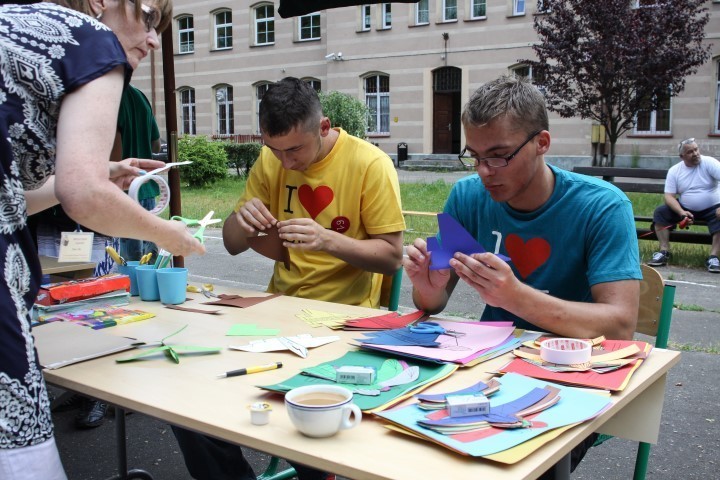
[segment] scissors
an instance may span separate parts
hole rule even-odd
[[[414,333],[429,334],[443,334],[452,336],[456,337],[464,335],[464,333],[455,331],[448,330],[443,327],[435,322],[424,321],[408,327],[410,331]]]
[[[125,266],[128,264],[127,263],[123,257],[119,255],[117,251],[111,246],[107,246],[106,251],[116,264]]]
[[[212,219],[213,214],[214,216],[214,211],[210,211],[202,220],[188,219],[183,217],[177,216],[172,216],[171,219],[181,221],[188,226],[200,226],[193,236],[193,237],[197,238],[201,243],[204,243],[204,231],[207,226],[223,221],[220,219]]]
[[[143,265],[148,264],[153,254],[152,252],[148,252],[148,253],[142,256],[139,262],[139,265]]]

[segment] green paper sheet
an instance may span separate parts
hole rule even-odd
[[[405,362],[409,366],[417,366],[421,369],[418,379],[410,383],[393,387],[377,396],[354,395],[354,403],[364,412],[381,410],[395,404],[406,396],[419,390],[446,377],[456,370],[459,366],[452,364],[440,364],[404,358],[395,358],[396,360]],[[364,366],[373,367],[379,372],[387,371],[388,368],[393,369],[393,362],[386,364],[387,360],[394,357],[367,351],[351,351],[339,358],[306,369],[315,373],[320,371],[343,366]],[[358,388],[373,388],[373,385],[361,385],[339,384],[329,379],[301,374],[297,374],[280,383],[269,385],[259,385],[258,387],[267,390],[283,393],[300,386],[329,384],[345,387],[352,391]],[[383,378],[379,381],[388,380]]]
[[[280,329],[263,329],[259,328],[254,324],[233,324],[230,328],[226,334],[226,336],[276,336],[280,333]]]

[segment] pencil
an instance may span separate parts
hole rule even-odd
[[[253,366],[236,370],[229,371],[218,375],[218,378],[224,378],[244,375],[249,374],[262,372],[275,369],[282,368],[282,362],[276,362],[268,364],[257,366]]]

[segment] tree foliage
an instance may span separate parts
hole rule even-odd
[[[240,143],[228,142],[222,142],[224,148],[227,154],[228,160],[228,166],[235,168],[238,176],[242,175],[247,176],[250,169],[259,155],[262,148],[262,144],[257,142]]]
[[[336,91],[318,93],[324,114],[329,118],[333,127],[340,127],[352,135],[361,138],[365,138],[367,129],[367,119],[368,111],[366,105],[361,101],[347,94]]]
[[[181,179],[193,187],[200,187],[213,184],[215,182],[227,176],[227,155],[221,142],[216,142],[211,140],[204,136],[191,136],[185,135],[179,139],[178,146],[178,158],[184,161],[188,160],[194,162],[184,167],[180,171],[180,175]]]
[[[634,127],[635,116],[641,109],[657,109],[659,99],[667,98],[668,87],[672,97],[678,95],[685,88],[685,77],[694,73],[710,57],[710,46],[702,44],[704,29],[709,19],[705,0],[659,0],[655,2],[641,1],[642,6],[636,7],[636,2],[631,0],[605,0],[598,2],[583,0],[544,0],[543,5],[547,13],[535,17],[534,26],[540,42],[532,46],[539,60],[519,60],[532,67],[535,83],[545,90],[548,108],[564,117],[578,117],[592,119],[605,126],[610,144],[610,165],[614,163],[615,144],[621,135]]]

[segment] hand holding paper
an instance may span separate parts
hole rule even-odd
[[[449,262],[453,255],[457,252],[463,253],[467,255],[471,255],[475,253],[483,253],[487,251],[451,216],[445,213],[441,213],[437,215],[438,220],[439,232],[438,236],[427,238],[427,250],[431,253],[430,262],[431,260],[430,269],[433,270],[451,268]],[[510,258],[501,254],[495,254],[504,261],[509,262]]]

